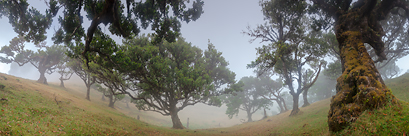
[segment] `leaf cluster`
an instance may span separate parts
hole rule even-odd
[[[125,4],[118,0],[80,0],[76,1],[68,0],[52,0],[45,2],[46,7],[46,12],[43,14],[33,7],[31,7],[26,0],[16,0],[10,1],[0,1],[0,18],[4,16],[8,17],[10,23],[13,27],[15,32],[24,37],[26,41],[38,44],[46,39],[46,31],[52,24],[53,20],[61,10],[63,14],[58,16],[58,20],[60,27],[56,31],[51,39],[57,44],[63,43],[70,44],[74,41],[78,43],[85,40],[85,48],[81,51],[86,52],[90,51],[93,52],[96,50],[90,50],[94,35],[99,28],[100,23],[108,27],[111,34],[121,36],[127,38],[132,35],[138,35],[141,28],[146,29],[149,27],[155,32],[154,37],[154,41],[158,43],[165,39],[170,42],[174,42],[179,35],[181,25],[180,22],[188,22],[197,20],[203,12],[203,8],[204,2],[200,0],[196,0],[192,2],[184,0],[148,0],[142,1],[126,0]],[[86,31],[84,25],[84,15],[83,10],[85,10],[85,19],[92,22]]]
[[[252,114],[256,112],[258,110],[262,108],[267,108],[273,104],[270,100],[264,98],[262,95],[266,93],[268,91],[264,87],[267,85],[265,80],[253,77],[244,77],[239,81],[245,85],[242,87],[242,91],[236,92],[232,95],[226,95],[226,98],[224,98],[224,104],[225,102],[227,107],[226,114],[227,114],[229,118],[231,118],[235,115],[237,116],[240,110],[246,111],[248,114]]]
[[[1,62],[6,63],[16,62],[18,65],[22,66],[27,63],[30,63],[35,67],[40,70],[41,69],[45,71],[48,71],[49,74],[53,73],[59,63],[60,65],[61,61],[63,61],[66,56],[65,53],[66,49],[63,46],[59,45],[45,46],[45,42],[40,45],[36,47],[38,47],[37,51],[33,51],[28,49],[25,49],[26,45],[24,44],[27,42],[24,37],[20,36],[16,37],[11,40],[9,45],[3,46],[0,51],[0,53],[2,53],[6,55],[5,57],[1,56],[0,59]]]
[[[115,94],[126,94],[130,96],[137,107],[143,110],[149,110],[158,112],[164,115],[170,115],[169,109],[178,105],[177,112],[189,105],[193,105],[197,103],[203,103],[220,106],[222,102],[216,96],[226,93],[233,92],[240,88],[240,84],[235,84],[235,74],[227,68],[228,62],[222,57],[222,53],[217,51],[210,42],[207,50],[203,51],[197,47],[193,46],[182,38],[178,38],[172,43],[165,41],[158,43],[151,42],[155,37],[151,35],[131,36],[134,37],[123,41],[123,45],[118,45],[111,39],[107,35],[97,32],[91,45],[100,50],[98,52],[84,54],[89,57],[90,62],[88,71],[92,73],[98,81],[111,84],[113,88],[119,91]],[[82,46],[71,46],[70,54],[74,57],[83,58],[81,56],[76,55]],[[227,85],[224,89],[220,88]]]

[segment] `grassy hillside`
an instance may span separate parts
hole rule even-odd
[[[106,102],[101,101],[95,97],[98,93],[93,94],[95,99],[91,102],[84,99],[83,92],[79,91],[81,87],[74,85],[64,89],[52,84],[48,86],[36,83],[35,81],[18,78],[4,74],[0,74],[0,84],[6,87],[0,90],[0,109],[0,135],[332,135],[328,130],[327,121],[327,117],[330,99],[328,99],[316,102],[307,107],[301,108],[302,113],[294,117],[288,117],[289,112],[267,118],[263,120],[238,125],[231,127],[225,128],[186,130],[174,130],[167,127],[161,127],[155,126],[160,124],[151,125],[135,119],[134,115],[150,114],[148,113],[131,111],[125,109],[123,103],[118,102],[119,107],[115,109],[107,107]],[[409,105],[404,101],[409,101],[408,93],[409,85],[409,73],[398,78],[387,81],[387,85],[392,89],[394,95],[401,100],[401,106],[389,105],[382,109],[364,112],[360,118],[348,128],[341,132],[334,135],[401,135],[409,133]],[[160,118],[146,115],[145,122],[165,122]]]
[[[279,115],[270,117],[261,121],[248,123],[228,128],[214,129],[204,130],[213,135],[298,135],[373,135],[409,135],[409,106],[407,102],[409,99],[409,74],[405,74],[400,77],[385,82],[390,89],[391,89],[393,93],[401,102],[400,106],[394,105],[388,105],[384,108],[372,111],[365,111],[360,118],[357,119],[355,123],[341,132],[332,134],[328,130],[327,117],[330,103],[330,99],[326,99],[312,104],[309,106],[300,109],[303,113],[294,117],[288,117],[290,111]]]
[[[0,90],[0,98],[2,98],[0,104],[1,108],[0,113],[0,135],[191,135],[195,132],[186,132],[186,130],[174,130],[147,124],[125,115],[117,110],[108,107],[104,104],[93,102],[89,102],[82,97],[76,96],[73,90],[62,89],[53,84],[48,86],[36,83],[35,81],[18,78],[0,73],[0,84],[6,87]]]

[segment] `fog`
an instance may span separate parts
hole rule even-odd
[[[228,127],[244,123],[247,121],[247,116],[245,111],[239,111],[238,116],[235,116],[231,119],[225,114],[227,107],[224,105],[220,107],[211,106],[204,104],[200,103],[193,106],[188,106],[179,112],[179,118],[185,127],[187,123],[187,118],[189,118],[189,128],[192,129],[219,128],[217,127]],[[164,116],[158,113],[150,111],[141,111],[137,110],[135,106],[130,103],[129,106],[132,107],[130,111],[125,110],[125,114],[127,114],[135,118],[140,114],[140,120],[151,124],[160,126],[171,127],[172,125],[170,116]],[[29,63],[25,65],[20,67],[17,63],[12,63],[10,69],[7,74],[19,77],[33,80],[37,80],[39,77],[39,73],[37,69]],[[86,89],[84,83],[78,76],[74,74],[71,79],[64,82],[67,89],[68,88],[76,89],[84,96],[77,96],[85,98]],[[50,75],[48,74],[45,75],[49,84],[59,85],[60,81],[59,80],[60,75],[56,72]],[[260,110],[252,115],[254,121],[260,120],[264,115],[263,110]],[[91,101],[101,98],[101,94],[95,90],[91,89]],[[276,115],[278,112],[276,104],[267,111],[268,116]],[[116,102],[115,104],[116,108],[126,109],[124,102]]]
[[[184,38],[193,45],[205,50],[209,41],[215,45],[217,50],[223,53],[223,57],[228,61],[230,70],[236,73],[236,81],[245,76],[254,75],[252,69],[247,69],[246,65],[256,58],[255,48],[262,45],[257,42],[249,43],[250,38],[240,33],[249,25],[255,26],[263,22],[263,18],[261,8],[258,4],[258,1],[241,1],[229,0],[225,1],[211,0],[207,0],[204,6],[204,14],[196,21],[187,23],[182,23],[181,33]],[[231,119],[225,114],[226,106],[219,107],[209,106],[202,104],[198,104],[193,106],[189,106],[179,112],[179,117],[184,125],[189,117],[191,126],[203,126],[198,128],[221,127],[226,127],[242,123],[241,119],[247,121],[246,113],[241,110],[238,116]],[[15,64],[2,64],[0,66],[0,72],[7,73],[11,75],[28,79],[35,80],[39,79],[39,74],[38,70],[28,63],[21,67]],[[6,17],[0,20],[0,28],[10,33],[0,33],[0,46],[7,45],[12,38],[17,35],[13,30]],[[54,32],[59,27],[54,24],[58,24],[58,20],[54,18],[54,23],[48,31],[48,36],[47,41],[48,45],[52,44],[51,38]],[[60,75],[55,71],[52,75],[44,74],[48,82],[58,84]],[[44,12],[44,1],[40,0],[29,1],[30,5]],[[75,82],[79,84],[83,84],[82,80],[74,74],[72,78],[65,83]],[[253,119],[256,120],[263,118],[263,111],[253,114]],[[170,122],[170,116],[164,117],[157,113],[151,113],[158,118],[166,120]],[[270,117],[272,113],[277,113],[277,107],[271,107],[274,111],[271,110],[267,112]],[[26,43],[28,49],[37,50],[31,43]],[[84,20],[85,29],[90,24],[88,20]],[[229,6],[229,10],[225,10],[227,5],[231,5],[232,2],[236,6]],[[116,42],[121,43],[121,38],[115,37]],[[152,31],[143,30],[142,33],[151,33]],[[107,29],[105,26],[101,25],[103,30]]]
[[[250,37],[243,35],[241,32],[246,30],[246,26],[254,26],[264,23],[263,16],[258,1],[216,0],[206,0],[204,7],[204,13],[197,21],[186,23],[182,23],[181,33],[184,38],[193,45],[205,50],[209,41],[214,44],[217,50],[223,53],[223,57],[229,62],[228,68],[236,74],[236,81],[245,76],[255,76],[252,69],[247,69],[246,65],[257,58],[255,48],[264,45],[258,40],[249,44]],[[231,119],[225,114],[227,107],[224,105],[220,107],[210,106],[203,104],[195,104],[197,105],[187,107],[179,112],[179,117],[182,123],[186,126],[188,117],[189,119],[190,128],[195,129],[222,127],[227,127],[236,125],[247,121],[247,116],[245,111],[240,111],[239,114]],[[40,75],[37,69],[29,63],[19,67],[16,63],[8,64],[0,63],[0,72],[9,74],[15,76],[33,80],[37,80]],[[160,113],[152,112],[139,111],[133,107],[132,112],[126,113],[136,118],[137,115],[141,115],[140,120],[149,123],[161,126],[172,126],[170,116],[162,116]],[[0,46],[7,45],[12,38],[17,35],[13,30],[11,26],[8,22],[7,18],[0,18],[0,29],[4,32],[0,34]],[[409,68],[409,57],[404,57],[396,62],[402,70],[401,75]],[[82,85],[84,84],[78,76],[74,74],[70,80],[66,81],[68,89],[74,85]],[[59,79],[60,75],[55,71],[52,75],[46,74],[47,81],[52,84],[59,84]],[[267,114],[271,116],[278,113],[277,106],[275,103],[267,110]],[[255,122],[263,117],[263,110],[260,110],[252,115]],[[58,27],[53,25],[48,32],[48,43],[52,43],[50,40],[54,31]],[[43,0],[39,0],[30,4],[39,9],[43,6]],[[308,96],[312,99],[311,103],[322,99],[321,96],[315,96],[311,90],[313,96]],[[94,90],[91,90],[94,94],[91,99],[99,99],[101,95]],[[328,84],[324,82],[315,84],[313,88],[319,86],[324,86]],[[116,43],[122,43],[121,38],[115,36]],[[124,108],[122,103],[116,102],[118,108]],[[290,110],[291,102],[291,98],[287,104]],[[28,48],[34,50],[33,45],[29,44]],[[88,26],[89,22],[85,21],[83,26]],[[85,94],[85,89],[77,91]],[[288,92],[284,92],[288,98],[290,98]],[[146,30],[141,33],[152,33]],[[56,18],[53,24],[58,24]],[[302,105],[302,98],[300,98],[300,105]],[[146,113],[142,116],[141,112]],[[154,116],[156,119],[149,118]],[[102,29],[108,29],[103,26]],[[37,2],[42,4],[35,4]]]

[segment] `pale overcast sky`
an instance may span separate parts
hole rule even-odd
[[[256,59],[256,52],[255,48],[263,45],[256,41],[252,43],[247,42],[252,38],[241,33],[249,24],[253,29],[257,24],[261,24],[264,22],[262,13],[258,0],[205,0],[204,13],[197,21],[188,23],[190,24],[183,23],[181,30],[182,36],[188,41],[204,50],[207,49],[208,40],[210,40],[229,62],[229,68],[237,74],[236,78],[238,81],[241,77],[253,75],[252,69],[247,69],[246,67],[251,61]],[[11,25],[8,23],[8,19],[3,17],[0,21],[0,46],[8,44],[11,39],[17,35],[12,29]],[[398,61],[398,66],[403,70],[402,73],[406,72],[409,67],[408,62],[409,58],[406,57]],[[10,66],[6,64],[0,64],[0,72],[7,73]],[[30,2],[34,2],[36,7],[36,5],[44,5],[44,0],[30,0]],[[51,27],[48,38],[50,38],[54,31],[54,27]],[[55,24],[57,19],[55,18]]]

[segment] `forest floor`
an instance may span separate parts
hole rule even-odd
[[[129,103],[129,109],[124,102],[117,102],[115,109],[108,107],[107,100],[102,102],[100,93],[92,91],[91,101],[86,100],[83,85],[74,83],[70,84],[66,84],[67,88],[60,88],[57,83],[50,83],[50,85],[39,84],[34,81],[20,78],[0,73],[0,135],[122,135],[225,135],[334,135],[408,135],[409,131],[409,103],[409,74],[390,80],[386,81],[387,84],[397,98],[400,99],[400,105],[387,105],[386,107],[372,111],[366,111],[349,127],[338,133],[329,133],[327,123],[327,116],[329,108],[330,99],[327,99],[313,103],[310,106],[301,108],[302,113],[294,117],[289,117],[289,112],[284,113],[266,118],[262,120],[232,126],[231,124],[225,125],[230,127],[222,128],[219,122],[222,118],[211,119],[209,124],[204,123],[206,127],[215,127],[208,129],[188,129],[180,130],[170,129],[168,117],[160,117],[147,112],[139,111]],[[204,112],[213,116],[212,110],[204,108],[199,112]],[[140,120],[135,119],[137,115],[140,115]],[[1,90],[1,85],[6,86]],[[191,112],[184,114],[195,114]]]

